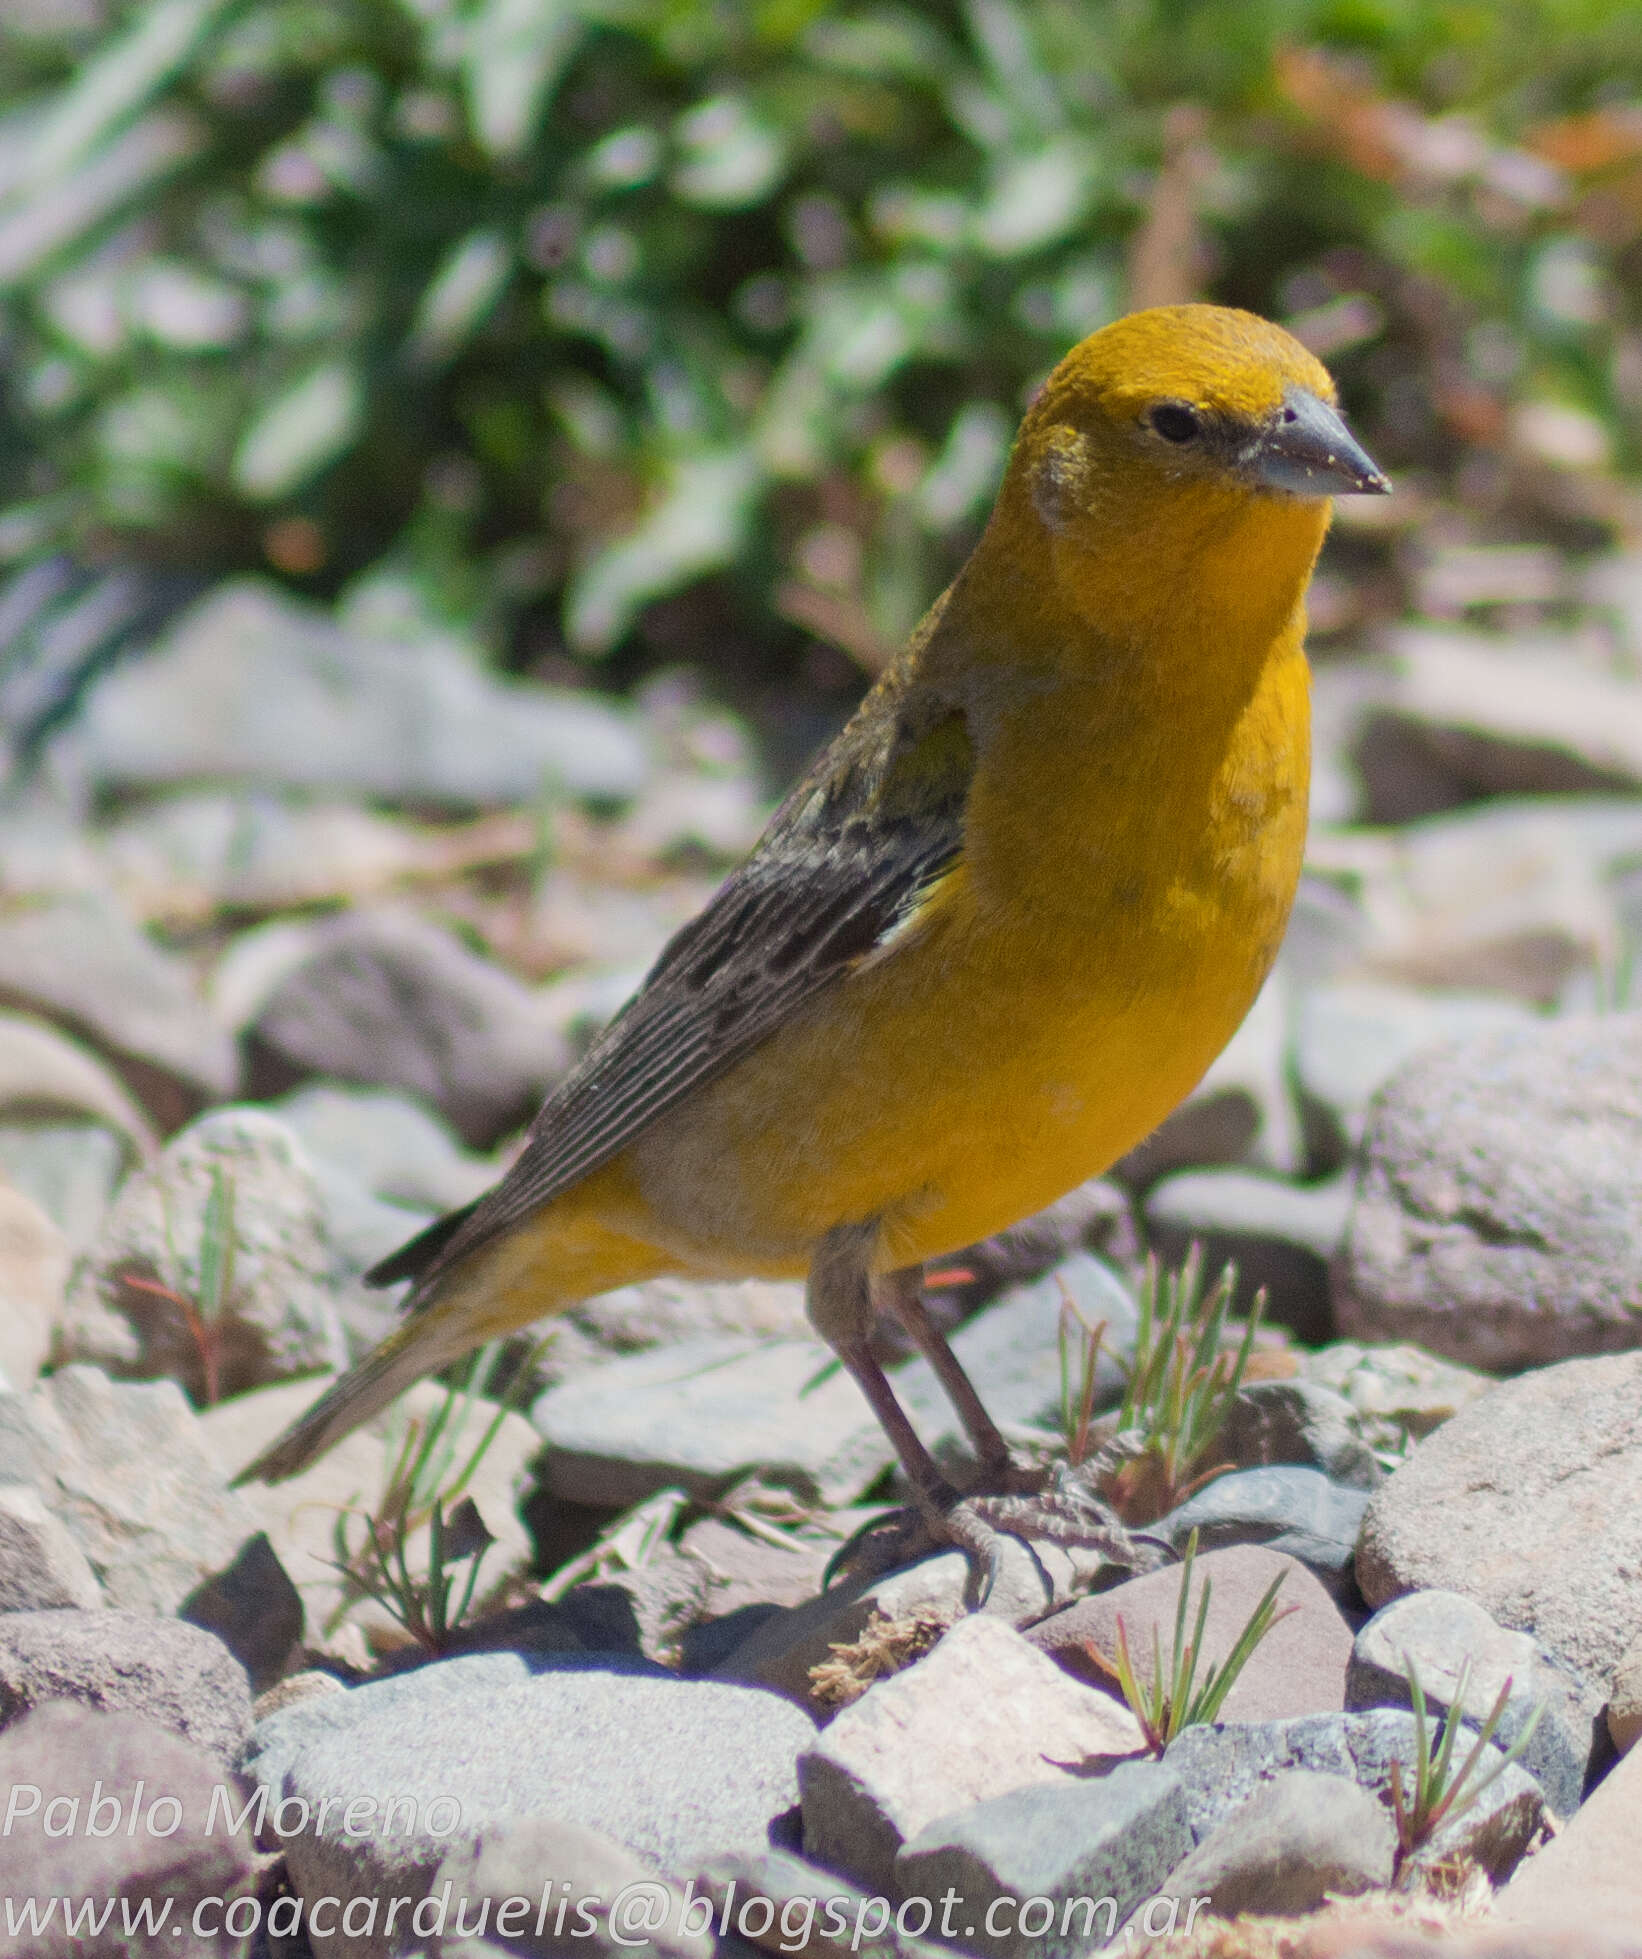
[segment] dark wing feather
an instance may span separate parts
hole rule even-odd
[[[498,1237],[619,1153],[647,1126],[787,1022],[799,1007],[866,956],[910,913],[959,856],[971,758],[962,718],[952,710],[931,720],[927,710],[915,728],[892,720],[883,736],[855,724],[779,811],[751,858],[726,881],[705,909],[670,940],[643,985],[534,1119],[527,1146],[501,1183],[454,1225],[442,1220],[367,1275],[377,1284],[414,1275],[419,1304],[443,1271]]]

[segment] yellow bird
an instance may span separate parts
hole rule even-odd
[[[920,1304],[921,1264],[1010,1225],[1110,1166],[1185,1097],[1244,1017],[1277,953],[1302,863],[1310,732],[1303,599],[1336,494],[1390,487],[1339,418],[1329,374],[1291,335],[1247,313],[1192,304],[1134,313],[1089,336],[1058,365],[1024,418],[992,516],[968,563],[703,912],[670,941],[639,991],[540,1111],[520,1158],[487,1196],[427,1228],[370,1276],[414,1280],[407,1319],[242,1474],[288,1478],[418,1379],[475,1346],[604,1290],[670,1273],[705,1279],[806,1275],[809,1318],[859,1383],[897,1450],[928,1534],[995,1561],[998,1528],[1118,1544],[1108,1520],[1048,1493],[1029,1516],[1002,1437]],[[977,1492],[961,1500],[916,1436],[867,1344],[879,1303],[896,1312],[936,1370],[977,1452]]]

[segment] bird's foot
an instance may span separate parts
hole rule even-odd
[[[917,1502],[873,1521],[846,1541],[829,1562],[825,1583],[844,1570],[856,1578],[873,1578],[946,1549],[958,1549],[968,1558],[978,1580],[976,1604],[983,1607],[1001,1573],[1005,1536],[1027,1543],[1051,1543],[1068,1550],[1098,1550],[1107,1561],[1143,1573],[1171,1560],[1175,1554],[1165,1540],[1129,1530],[1075,1472],[1062,1466],[1051,1472],[1011,1463],[1004,1488],[962,1495],[944,1483],[919,1496]]]

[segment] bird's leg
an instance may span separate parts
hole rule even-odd
[[[811,1265],[806,1308],[812,1323],[860,1386],[898,1456],[914,1492],[915,1513],[878,1524],[843,1546],[832,1563],[865,1563],[884,1571],[944,1544],[965,1552],[980,1575],[979,1602],[985,1603],[1001,1567],[1001,1533],[1100,1550],[1115,1562],[1143,1566],[1156,1560],[1134,1543],[1106,1507],[1081,1492],[1046,1491],[1032,1496],[959,1497],[917,1435],[869,1347],[876,1312],[871,1265],[878,1234],[876,1223],[836,1227],[820,1241]],[[916,1313],[945,1357],[945,1365],[928,1356],[950,1394],[954,1379],[962,1388],[952,1397],[978,1451],[994,1449],[1007,1466],[1008,1450],[954,1357],[922,1313],[920,1301]],[[968,1407],[993,1440],[985,1444],[971,1427]]]
[[[930,1366],[958,1416],[978,1460],[982,1485],[997,1491],[1020,1486],[1023,1473],[951,1347],[931,1319],[923,1300],[923,1273],[921,1265],[895,1271],[880,1281],[881,1292],[895,1315]]]

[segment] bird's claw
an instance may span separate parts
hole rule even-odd
[[[1047,1477],[1023,1472],[1010,1489],[961,1496],[951,1489],[932,1492],[913,1505],[873,1520],[846,1540],[832,1556],[823,1578],[827,1586],[845,1569],[856,1579],[872,1579],[945,1548],[963,1552],[978,1578],[976,1607],[984,1606],[1001,1574],[1004,1536],[1015,1537],[1030,1547],[1035,1542],[1054,1543],[1067,1550],[1098,1550],[1107,1561],[1143,1573],[1175,1558],[1174,1548],[1161,1538],[1128,1530],[1110,1509],[1070,1470]]]

